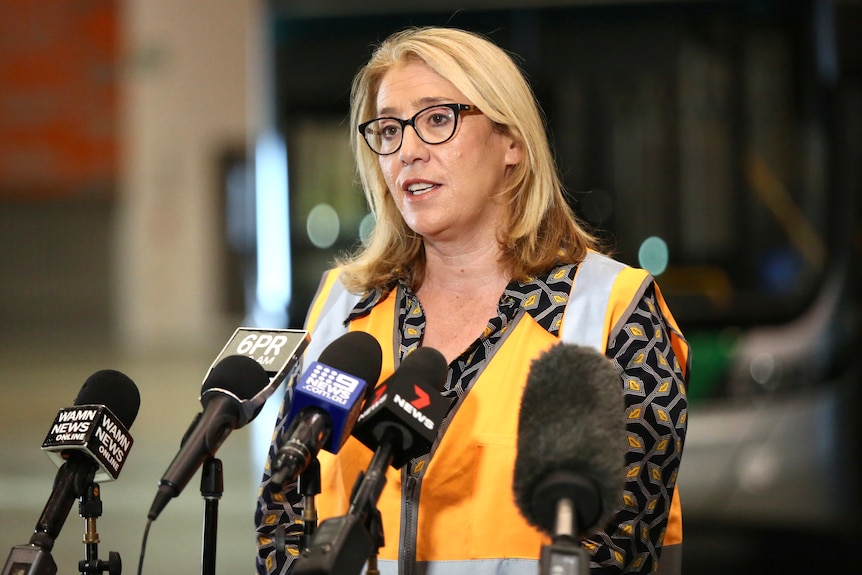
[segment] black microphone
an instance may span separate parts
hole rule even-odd
[[[76,499],[83,496],[95,480],[106,481],[116,479],[133,443],[128,431],[137,415],[140,404],[139,390],[129,377],[115,370],[101,370],[90,376],[85,382],[74,402],[74,407],[61,409],[56,418],[42,446],[52,460],[60,466],[56,475],[51,494],[37,522],[29,545],[16,546],[9,555],[3,573],[56,573],[56,566],[49,554]]]
[[[200,400],[204,409],[194,419],[184,437],[179,451],[159,482],[159,488],[148,514],[149,520],[155,520],[170,500],[179,495],[204,461],[213,456],[232,431],[245,425],[249,420],[245,406],[259,396],[260,392],[270,384],[270,379],[265,369],[254,358],[244,355],[229,355],[214,366],[204,381]]]
[[[428,453],[437,435],[439,426],[448,411],[451,401],[441,395],[448,367],[446,360],[438,350],[421,346],[406,356],[397,370],[374,390],[374,396],[361,413],[353,430],[353,435],[361,442],[375,452],[383,448],[391,451],[391,465],[398,469],[412,459]]]
[[[302,353],[311,341],[306,330],[284,329],[271,329],[240,327],[233,334],[211,365],[210,372],[225,358],[235,355],[247,356],[255,360],[263,367],[270,379],[269,384],[261,388],[255,394],[242,398],[240,406],[240,428],[257,416],[266,401],[276,390],[283,381],[289,378],[295,368]]]
[[[311,363],[294,386],[290,409],[287,418],[288,426],[282,437],[277,440],[279,448],[271,463],[272,487],[280,489],[285,482],[293,482],[306,469],[321,449],[334,454],[338,452],[351,433],[365,398],[372,393],[380,373],[382,361],[382,350],[376,339],[366,332],[357,331],[344,334],[329,344],[321,353],[318,360]]]
[[[133,442],[127,430],[136,419],[140,404],[140,394],[134,382],[121,372],[113,370],[100,370],[86,380],[74,402],[75,407],[60,410],[42,446],[52,460],[60,465],[50,497],[36,525],[30,542],[50,550],[63,525],[76,498],[81,497],[88,486],[96,480],[109,481],[117,477]]]
[[[81,452],[98,465],[93,481],[102,482],[116,480],[134,443],[127,430],[136,417],[140,403],[140,396],[136,386],[126,375],[114,370],[102,370],[94,374],[87,380],[77,396],[73,407],[61,409],[42,445],[42,449],[58,467],[63,466],[73,451]]]
[[[575,539],[600,529],[621,506],[624,482],[625,446],[624,404],[621,377],[608,358],[592,348],[559,342],[533,361],[521,400],[513,487],[516,503],[527,521],[552,537],[552,546],[543,548],[540,573],[587,573],[588,563]]]

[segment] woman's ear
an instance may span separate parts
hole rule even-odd
[[[523,159],[523,149],[521,143],[513,137],[509,136],[509,144],[505,156],[505,164],[508,166],[512,166],[520,164]]]

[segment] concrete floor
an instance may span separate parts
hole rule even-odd
[[[194,352],[131,358],[109,351],[101,344],[89,344],[79,338],[53,337],[54,343],[9,341],[0,342],[0,426],[0,547],[5,546],[3,564],[14,545],[27,544],[51,492],[57,466],[39,449],[59,409],[72,405],[84,381],[98,369],[117,369],[132,378],[141,393],[141,408],[130,431],[135,443],[118,480],[101,484],[103,515],[96,521],[100,537],[99,558],[107,560],[109,550],[121,554],[124,574],[136,575],[148,513],[160,479],[178,450],[182,436],[201,407],[198,399],[201,383],[223,342],[214,342],[211,353]],[[252,437],[259,433],[268,437],[276,401],[272,397],[265,412],[249,425],[233,432],[217,453],[224,466],[224,493],[219,505],[217,572],[230,574],[253,573],[255,550],[253,519],[257,483],[261,473],[253,455],[266,448],[251,448]],[[143,575],[200,573],[204,503],[200,494],[200,474],[196,475],[180,496],[171,501],[150,529],[142,571]],[[75,503],[51,553],[61,575],[79,571],[78,562],[86,555],[82,540],[85,526]]]

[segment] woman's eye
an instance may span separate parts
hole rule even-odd
[[[444,124],[448,121],[448,116],[442,113],[435,113],[430,116],[429,121],[430,125],[438,126]]]
[[[400,130],[399,126],[391,125],[381,127],[380,133],[381,137],[387,139],[391,139],[397,136]]]

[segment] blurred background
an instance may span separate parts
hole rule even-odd
[[[137,570],[147,509],[186,429],[199,409],[200,386],[212,361],[238,326],[299,327],[323,269],[371,227],[348,150],[347,106],[351,78],[378,40],[407,25],[449,25],[481,32],[517,56],[546,114],[554,148],[575,210],[602,231],[619,259],[652,270],[693,348],[689,433],[679,480],[686,523],[684,573],[825,573],[858,571],[852,551],[860,526],[861,420],[855,413],[862,388],[859,365],[862,227],[862,4],[852,0],[637,1],[413,0],[4,0],[0,6],[0,422],[0,546],[26,544],[48,497],[56,469],[39,448],[58,410],[71,405],[86,377],[99,369],[116,368],[134,379],[142,395],[132,452],[119,480],[102,485],[101,558],[118,551],[127,574]],[[234,432],[220,449],[226,484],[220,504],[218,571],[251,574],[254,564],[253,512],[256,488],[277,402],[272,400],[250,426]],[[191,573],[200,570],[203,504],[195,479],[151,527],[143,573]],[[52,552],[60,573],[75,572],[84,556],[83,523],[74,507]]]

